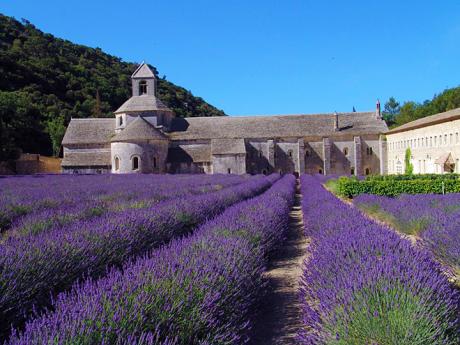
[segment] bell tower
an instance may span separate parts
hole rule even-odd
[[[146,95],[155,96],[156,88],[156,79],[154,74],[147,64],[143,62],[140,65],[132,75],[131,77],[132,81],[132,96],[139,96]]]

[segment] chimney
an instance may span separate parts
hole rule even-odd
[[[378,98],[376,105],[376,115],[377,119],[381,119],[381,117],[382,119],[381,114],[380,102]]]
[[[338,114],[335,110],[334,115],[334,131],[339,131],[339,119]]]

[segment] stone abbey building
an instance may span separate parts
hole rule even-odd
[[[385,122],[381,117],[379,103],[376,111],[326,114],[235,117],[209,117],[177,118],[155,95],[156,82],[154,74],[146,64],[141,64],[132,75],[132,96],[115,112],[115,118],[72,119],[63,138],[64,157],[61,171],[71,173],[200,173],[267,174],[272,172],[291,173],[352,174],[358,175],[386,173],[386,142],[381,135],[388,130]]]

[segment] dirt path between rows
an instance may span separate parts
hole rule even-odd
[[[290,223],[286,240],[283,244],[272,257],[266,273],[269,283],[269,290],[267,294],[264,298],[259,312],[255,319],[254,326],[251,336],[251,345],[275,345],[294,344],[297,331],[301,325],[300,321],[301,313],[300,305],[298,296],[299,280],[302,273],[302,265],[307,254],[307,247],[309,242],[303,233],[300,186],[298,182],[296,189],[295,203],[290,213]]]

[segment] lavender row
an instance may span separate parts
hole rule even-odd
[[[229,177],[222,175],[215,176],[191,175],[175,177],[168,175],[141,175],[137,176],[119,175],[111,176],[102,175],[98,176],[55,176],[19,177],[4,178],[0,180],[0,232],[12,227],[21,227],[23,218],[28,215],[36,218],[41,212],[45,216],[54,210],[59,214],[71,212],[73,214],[100,212],[115,206],[119,208],[121,203],[125,207],[138,207],[143,204],[148,205],[172,197],[204,192],[216,188],[221,188],[244,181],[244,177],[236,176]],[[25,225],[29,224],[26,218]]]
[[[460,194],[456,193],[444,195],[423,194],[415,195],[402,195],[396,198],[392,198],[365,194],[359,196],[353,201],[357,206],[389,222],[400,231],[413,235],[418,235],[421,239],[419,243],[430,249],[440,261],[451,267],[456,275],[460,277]]]
[[[205,224],[191,236],[173,242],[152,252],[146,257],[125,265],[122,271],[113,269],[108,276],[97,281],[90,280],[76,287],[69,293],[60,295],[54,305],[55,311],[29,322],[23,335],[13,335],[8,344],[109,344],[188,344],[243,344],[247,342],[247,332],[250,327],[249,314],[264,284],[262,277],[268,254],[283,240],[288,224],[289,210],[293,202],[295,178],[287,175],[261,196],[235,205],[213,220]]]
[[[267,189],[278,176],[274,174],[268,177],[257,177],[239,185],[216,192],[162,202],[151,208],[139,210],[128,210],[112,215],[75,223],[70,230],[46,232],[42,237],[37,236],[30,240],[26,237],[12,238],[0,248],[0,324],[4,335],[11,325],[19,325],[29,316],[33,309],[49,305],[51,298],[55,293],[67,290],[76,281],[87,276],[98,277],[106,273],[107,267],[120,265],[128,259],[146,252],[151,249],[164,243],[174,237],[186,234],[201,223],[217,215],[230,205],[260,193]]]
[[[306,235],[312,237],[311,255],[306,262],[301,282],[301,300],[303,311],[303,328],[299,335],[299,343],[305,344],[459,344],[460,295],[442,273],[442,268],[428,252],[412,247],[409,241],[403,239],[390,229],[363,216],[360,211],[342,202],[324,189],[318,181],[311,177],[302,176],[303,209]]]
[[[230,176],[227,181],[218,175],[215,179],[204,179],[207,183],[203,183],[198,175],[191,175],[188,179],[180,178],[175,182],[171,180],[169,185],[152,185],[150,180],[138,182],[134,179],[126,177],[126,182],[121,186],[111,186],[112,193],[100,195],[89,191],[85,194],[75,195],[71,200],[68,196],[54,207],[38,208],[21,217],[16,217],[9,230],[3,234],[3,242],[9,238],[27,235],[40,235],[45,231],[68,228],[71,223],[96,217],[106,214],[110,215],[128,209],[138,209],[151,207],[161,201],[191,195],[201,194],[218,190],[238,184],[248,180],[253,177]],[[82,188],[77,186],[77,190]]]

